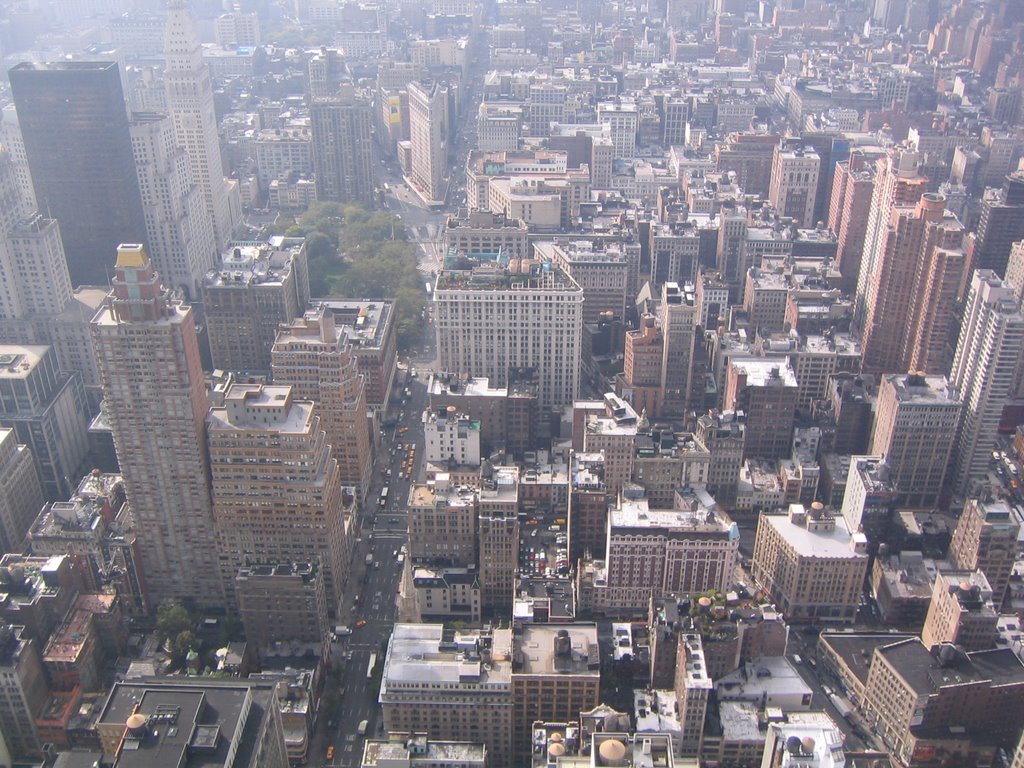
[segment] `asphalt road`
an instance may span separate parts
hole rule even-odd
[[[416,368],[419,376],[404,383],[411,393],[404,403],[391,403],[388,415],[402,416],[397,425],[385,431],[375,461],[373,481],[359,524],[351,571],[342,611],[335,623],[352,628],[352,634],[334,644],[334,661],[340,665],[340,704],[331,724],[321,716],[309,753],[308,765],[353,768],[360,765],[365,738],[383,736],[382,714],[377,700],[379,675],[368,678],[370,654],[378,653],[378,665],[383,664],[384,650],[397,615],[396,602],[402,567],[394,554],[408,541],[407,499],[411,485],[422,476],[424,444],[421,415],[427,404],[426,383],[435,364],[436,352],[432,326],[426,326],[420,346],[405,358],[407,363]],[[425,282],[439,269],[443,251],[443,227],[449,211],[432,211],[425,208],[416,194],[406,186],[395,162],[378,165],[382,185],[386,181],[390,190],[385,194],[387,209],[401,217],[417,247],[418,266]],[[466,152],[475,142],[475,125],[459,132],[455,154],[456,178],[463,177]],[[401,447],[391,453],[395,445],[416,445],[414,468],[407,480],[400,471],[406,452]],[[384,485],[390,489],[385,508],[377,503]],[[368,720],[367,737],[357,735],[360,721]],[[327,747],[334,746],[333,760],[326,760]],[[366,554],[373,554],[373,566],[365,567]],[[476,109],[470,106],[467,120],[475,120]],[[354,628],[359,620],[365,620],[365,627]],[[391,477],[384,476],[390,467]]]

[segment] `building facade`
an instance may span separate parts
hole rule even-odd
[[[855,620],[868,563],[867,541],[863,534],[848,532],[844,519],[836,517],[817,502],[809,510],[798,504],[791,504],[787,515],[762,515],[758,523],[751,572],[756,585],[770,595],[789,622],[835,623],[848,624]]]
[[[192,308],[175,300],[163,288],[142,245],[124,245],[119,248],[113,290],[93,321],[92,327],[104,391],[104,414],[111,430],[128,497],[137,525],[137,542],[153,603],[169,598],[219,607],[224,605],[214,533],[205,422],[209,407]]]
[[[281,385],[231,384],[225,393],[223,406],[210,409],[208,428],[214,517],[222,575],[231,606],[236,605],[229,591],[234,586],[239,568],[250,563],[297,562],[321,563],[330,614],[334,613],[342,597],[351,555],[351,502],[346,505],[338,468],[313,402],[294,399],[292,387]]]
[[[556,268],[546,269],[537,263],[524,261],[525,270],[514,261],[504,268],[474,263],[463,269],[444,270],[438,276],[434,292],[434,314],[439,364],[442,370],[488,378],[493,386],[505,386],[514,369],[533,368],[536,374],[540,405],[547,408],[567,405],[575,399],[579,386],[584,292],[572,279]]]
[[[59,223],[72,285],[107,285],[113,273],[113,257],[120,242],[145,242],[147,233],[119,69],[117,63],[68,61],[43,64],[21,63],[10,71],[11,86],[38,206]]]
[[[339,463],[342,484],[354,487],[358,498],[364,499],[369,489],[372,470],[372,446],[369,433],[364,379],[358,371],[357,360],[345,331],[336,325],[333,314],[322,304],[289,323],[281,326],[271,353],[273,377],[276,382],[291,385],[295,397],[316,402],[333,458]]]

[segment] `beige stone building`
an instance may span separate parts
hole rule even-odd
[[[538,722],[568,722],[578,719],[580,713],[594,708],[599,702],[600,672],[600,655],[595,624],[574,623],[570,624],[525,624],[515,630],[513,638],[512,690],[513,704],[513,749],[517,764],[529,756],[533,723]]]
[[[929,648],[945,643],[955,644],[968,651],[985,650],[992,648],[996,639],[998,612],[992,602],[992,591],[984,574],[980,571],[940,570],[936,575],[929,607],[921,634],[922,642]]]
[[[478,495],[479,514],[478,521],[478,542],[480,581],[484,609],[508,611],[512,606],[516,574],[518,567],[520,525],[518,517],[519,499],[519,470],[515,467],[487,467],[482,473]]]
[[[291,387],[279,385],[230,384],[222,406],[210,409],[208,428],[214,514],[220,563],[230,603],[238,569],[249,563],[321,561],[329,613],[333,614],[342,596],[352,549],[352,503],[341,486],[339,470],[312,402],[295,398]]]
[[[945,377],[920,376],[913,374],[892,374],[882,377],[878,394],[875,424],[871,439],[869,454],[884,457],[889,469],[889,480],[900,495],[901,503],[910,507],[930,507],[935,504],[943,487],[961,408],[961,399]]]
[[[477,561],[477,491],[465,486],[451,486],[443,473],[437,477],[432,487],[418,484],[413,486],[408,499],[409,545],[410,556],[414,562],[441,563],[459,566],[475,565]]]
[[[512,629],[446,633],[441,624],[395,624],[385,660],[379,697],[386,731],[425,732],[430,738],[484,743],[493,768],[508,768],[513,765],[511,740],[513,717],[512,681]]]
[[[1003,601],[1017,554],[1019,525],[1007,501],[969,499],[965,505],[953,534],[948,556],[950,562],[957,570],[982,570],[991,587],[993,600],[998,611]]]
[[[13,429],[0,429],[0,551],[5,552],[21,551],[23,542],[43,506],[43,496],[40,481],[35,467],[30,449],[19,441]]]
[[[481,619],[481,584],[476,568],[416,566],[411,566],[404,571],[400,591],[401,620],[413,623],[437,621],[461,621],[477,624]]]
[[[916,749],[929,753],[938,748],[946,749],[953,764],[968,765],[967,753],[975,744],[990,744],[993,738],[1012,743],[1024,723],[1024,666],[1009,648],[965,654],[948,645],[932,652],[916,637],[875,648],[868,672],[862,709],[867,721],[888,751],[903,765],[911,764]]]
[[[357,495],[363,501],[369,488],[373,466],[364,378],[358,371],[356,357],[344,331],[336,325],[333,314],[319,305],[292,322],[281,326],[272,350],[272,369],[275,382],[293,386],[294,397],[314,401],[334,457],[338,463],[342,484],[355,487]]]
[[[867,540],[861,533],[850,534],[843,519],[826,510],[817,501],[809,510],[799,504],[791,504],[787,515],[762,515],[759,520],[754,548],[751,573],[758,588],[767,592],[789,622],[853,623],[856,616],[868,563]]]

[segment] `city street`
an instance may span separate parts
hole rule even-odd
[[[370,654],[377,653],[378,665],[382,665],[387,641],[396,617],[396,599],[402,568],[395,555],[407,542],[407,501],[410,487],[422,469],[423,435],[419,419],[426,405],[427,366],[433,357],[433,342],[427,333],[426,349],[409,362],[422,372],[404,382],[411,395],[403,402],[394,402],[390,408],[392,413],[403,416],[396,425],[386,430],[375,462],[374,481],[361,517],[344,607],[335,624],[350,627],[351,636],[339,638],[334,647],[334,659],[342,668],[340,680],[340,704],[332,726],[322,717],[310,751],[310,766],[327,765],[348,768],[358,765],[362,755],[363,739],[357,732],[360,721],[368,720],[367,737],[383,735],[383,725],[377,700],[379,675],[370,680]],[[414,470],[408,480],[403,476],[401,468],[405,453],[399,445],[416,445]],[[386,506],[379,506],[378,500],[385,484],[389,489]],[[334,746],[333,761],[325,760],[329,744]],[[366,554],[373,555],[373,565],[366,566]],[[365,620],[365,626],[355,628],[359,620]],[[391,469],[391,478],[385,478],[386,469]],[[403,396],[400,388],[394,397]]]

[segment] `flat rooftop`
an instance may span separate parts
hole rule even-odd
[[[943,376],[924,376],[909,374],[895,374],[882,377],[884,381],[891,383],[895,389],[897,400],[902,403],[924,404],[954,408],[959,408],[961,402],[947,378]]]
[[[428,765],[435,764],[467,764],[478,763],[483,764],[486,758],[486,747],[480,743],[433,740],[425,737],[417,737],[414,751],[409,748],[407,740],[367,740],[364,747],[362,766],[374,766],[381,764],[388,767],[408,761],[413,765],[420,763]]]
[[[819,642],[830,647],[862,685],[866,685],[871,662],[875,649],[902,642],[917,637],[911,634],[899,633],[863,633],[823,632],[820,636]]]
[[[867,559],[867,554],[857,554],[851,546],[852,537],[843,518],[838,516],[833,519],[833,525],[815,530],[811,530],[790,520],[789,515],[762,515],[759,524],[772,526],[797,552],[800,556],[809,558],[848,559]]]
[[[1024,665],[1012,650],[1006,648],[959,655],[952,662],[944,664],[926,648],[919,638],[913,638],[877,649],[919,695],[929,695],[943,687],[990,680],[993,684],[1024,683]]]
[[[142,714],[148,719],[142,736],[127,738],[114,764],[116,768],[219,768],[228,764],[233,744],[238,746],[231,764],[237,768],[250,766],[257,746],[262,722],[267,717],[268,707],[277,705],[274,685],[270,683],[248,683],[244,681],[204,679],[189,683],[156,679],[116,683],[102,710],[98,723],[122,726],[132,714]]]
[[[656,528],[660,529],[726,533],[733,530],[734,524],[716,508],[714,500],[704,491],[701,495],[707,497],[702,499],[697,495],[692,494],[696,508],[682,509],[649,509],[647,498],[631,499],[623,497],[618,507],[609,510],[611,528]]]
[[[600,653],[597,636],[597,625],[588,623],[566,624],[526,624],[515,640],[513,656],[517,674],[532,675],[581,675],[600,678]],[[562,652],[555,651],[560,645],[567,632],[569,643]]]
[[[746,374],[746,386],[751,387],[781,386],[796,388],[798,384],[793,370],[787,362],[780,363],[778,359],[736,356],[729,359],[730,366]]]
[[[496,630],[488,635],[477,632],[456,633],[446,637],[443,624],[395,624],[388,648],[381,688],[381,700],[398,690],[431,688],[438,685],[459,687],[462,691],[478,691],[485,695],[488,688],[506,688],[511,683],[511,629]],[[485,665],[480,651],[489,647],[489,660]]]
[[[22,345],[2,344],[0,348],[0,378],[7,379],[26,379],[50,349],[47,345]]]

